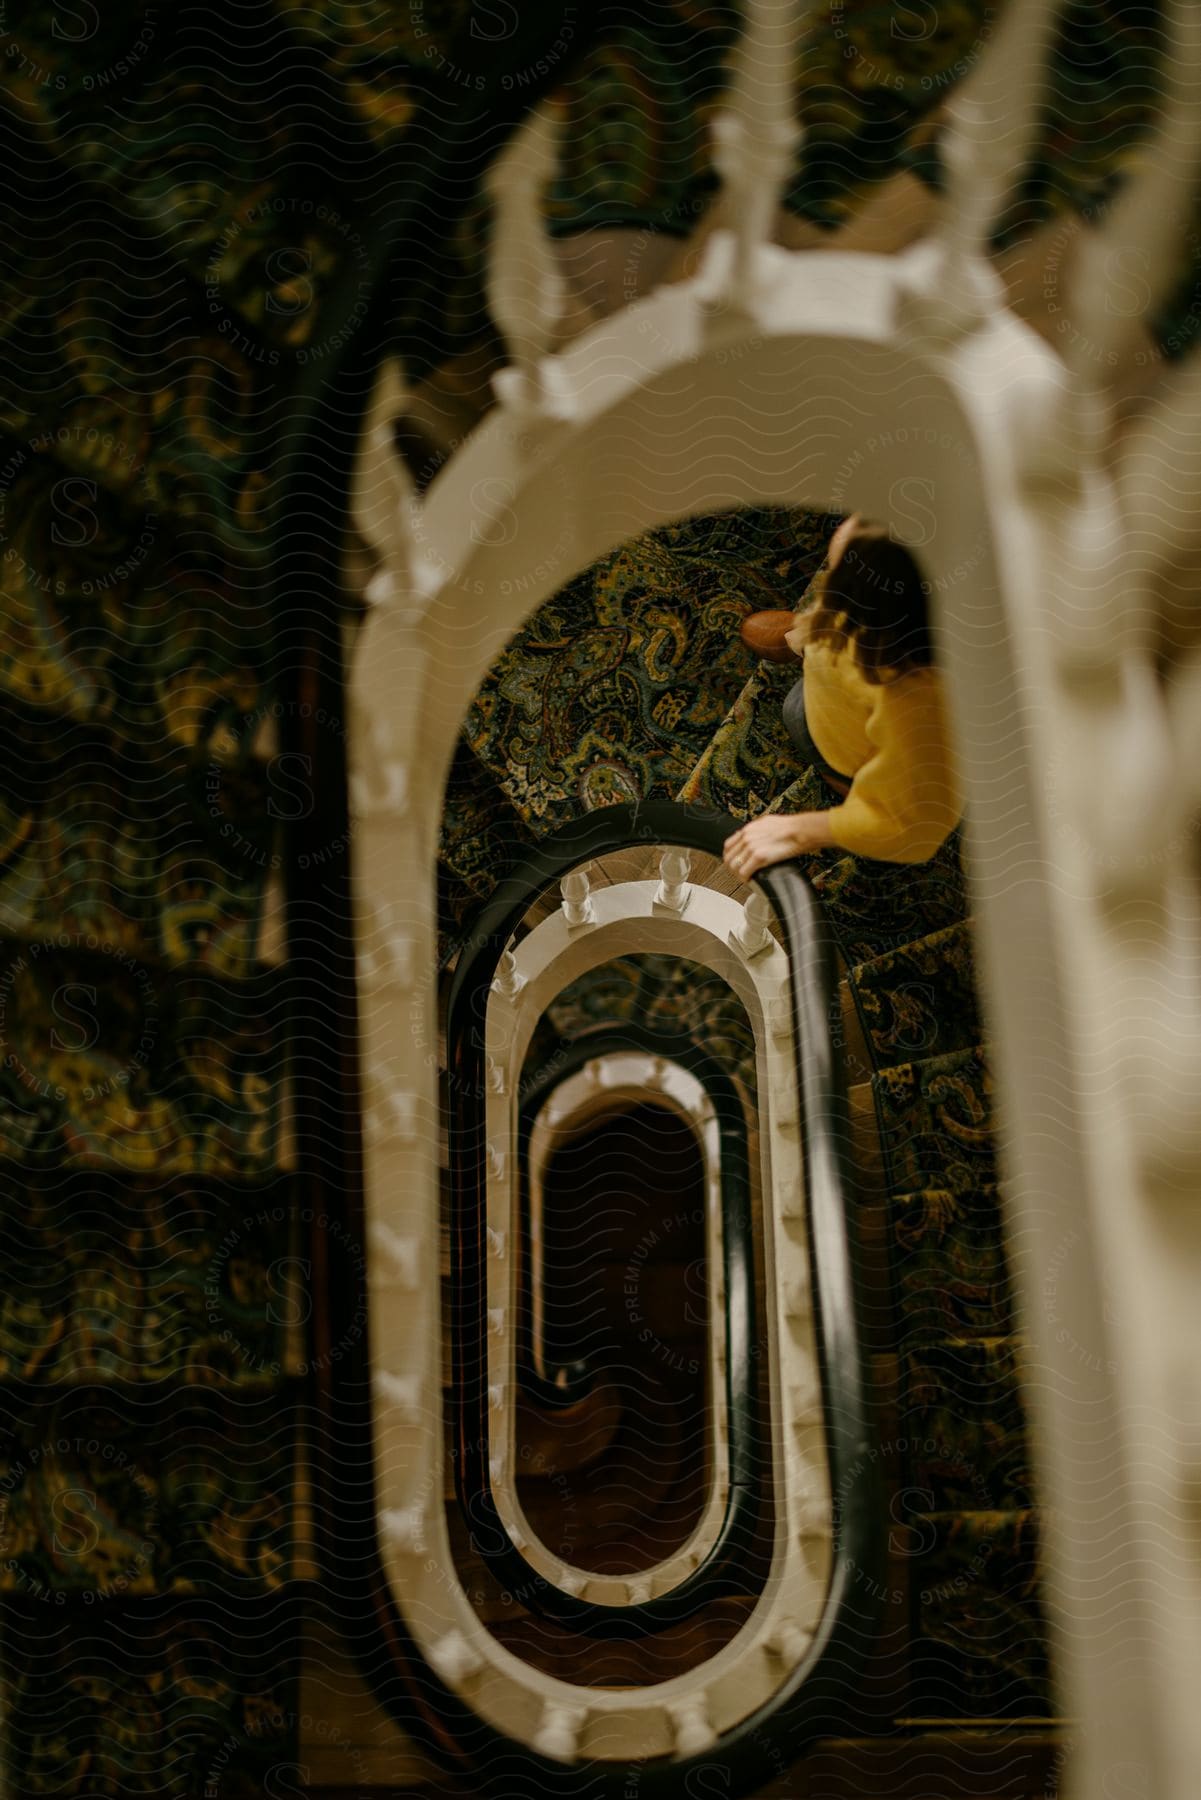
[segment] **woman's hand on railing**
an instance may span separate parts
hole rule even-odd
[[[801,854],[831,847],[833,841],[828,814],[819,810],[794,815],[774,814],[761,817],[743,826],[726,840],[723,847],[723,860],[732,873],[742,881],[748,881],[762,868],[793,858]]]

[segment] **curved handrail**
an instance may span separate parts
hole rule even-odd
[[[557,874],[579,862],[578,852],[559,848],[576,837],[572,827],[547,839],[507,877],[460,956],[448,996],[446,1015],[447,1062],[451,1072],[452,1113],[449,1137],[453,1214],[451,1235],[454,1300],[451,1329],[456,1491],[476,1551],[520,1604],[592,1634],[646,1634],[678,1624],[714,1599],[738,1592],[738,1565],[749,1552],[762,1506],[760,1466],[752,1447],[751,1410],[746,1402],[753,1385],[754,1296],[746,1167],[735,1162],[730,1197],[736,1225],[724,1245],[730,1326],[726,1381],[731,1422],[736,1409],[744,1428],[730,1436],[730,1490],[721,1531],[698,1568],[670,1592],[627,1605],[606,1604],[567,1593],[534,1566],[514,1543],[496,1505],[490,1472],[486,1322],[486,1144],[484,1114],[479,1098],[486,1090],[483,1022],[491,983],[502,952],[533,898]],[[603,850],[625,848],[631,836],[612,815],[629,811],[621,807],[588,816],[609,820],[618,834]],[[737,1138],[723,1144],[723,1162],[738,1155]],[[555,860],[551,874],[545,873],[548,856]]]
[[[712,1551],[688,1583],[639,1607],[604,1607],[564,1594],[528,1563],[509,1538],[493,1501],[488,1463],[484,1138],[482,1112],[472,1097],[485,1092],[484,1018],[492,980],[501,955],[533,896],[580,862],[630,846],[631,842],[676,843],[717,855],[736,821],[662,801],[598,809],[542,840],[501,883],[460,953],[447,999],[447,1046],[454,1106],[452,1161],[455,1214],[451,1232],[455,1302],[452,1329],[456,1488],[478,1552],[503,1574],[507,1586],[522,1603],[593,1632],[655,1630],[672,1621],[671,1602],[720,1575]],[[845,1106],[828,1025],[836,989],[834,948],[800,871],[781,864],[759,878],[783,928],[790,957],[801,1101],[819,1366],[833,1490],[839,1503],[830,1594],[810,1652],[799,1668],[824,1675],[823,1686],[840,1687],[861,1656],[880,1593],[883,1531],[873,1534],[868,1521],[879,1511],[853,1245],[847,1227],[848,1164]],[[798,1670],[786,1688],[802,1705]],[[737,1391],[733,1357],[727,1367],[728,1393]],[[769,1717],[780,1705],[779,1694],[760,1712]]]
[[[696,1075],[712,1103],[720,1134],[722,1251],[726,1298],[725,1315],[728,1497],[717,1535],[701,1563],[668,1593],[622,1607],[582,1602],[550,1582],[526,1603],[551,1616],[591,1630],[607,1624],[645,1632],[665,1628],[695,1614],[712,1599],[746,1591],[738,1569],[756,1534],[764,1501],[758,1471],[764,1468],[766,1453],[754,1388],[754,1361],[750,1346],[757,1343],[746,1121],[736,1087],[716,1060],[684,1034],[630,1024],[595,1027],[576,1037],[551,1074],[532,1086],[519,1111],[518,1182],[524,1186],[530,1132],[537,1112],[559,1084],[587,1061],[610,1050],[644,1050],[673,1060]],[[508,1586],[517,1572],[510,1556],[485,1557]],[[528,1257],[529,1211],[518,1203],[524,1267],[532,1267]],[[532,1371],[532,1357],[518,1364],[523,1388]],[[521,1557],[523,1579],[532,1565]],[[537,1395],[550,1384],[539,1376]]]

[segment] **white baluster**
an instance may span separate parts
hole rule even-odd
[[[660,879],[654,898],[654,905],[681,914],[687,907],[691,892],[688,882],[691,865],[690,855],[686,850],[666,849],[660,857]]]
[[[524,1552],[529,1546],[529,1537],[522,1528],[515,1521],[505,1520],[505,1528],[513,1548],[520,1552]]]
[[[414,1236],[403,1236],[381,1220],[373,1220],[368,1229],[368,1239],[381,1260],[396,1278],[402,1288],[412,1290],[418,1287],[420,1273],[420,1241]]]
[[[397,1550],[406,1554],[426,1554],[427,1520],[425,1506],[418,1504],[409,1507],[383,1510],[379,1515],[381,1531],[386,1541]]]
[[[544,105],[532,113],[494,164],[486,182],[493,207],[488,257],[487,295],[490,313],[504,339],[511,366],[496,375],[493,384],[499,401],[522,412],[567,417],[572,411],[570,395],[563,384],[561,367],[547,355],[567,302],[567,286],[545,228],[542,197],[557,167],[560,119],[556,108]]]
[[[667,1711],[674,1725],[675,1747],[680,1754],[689,1755],[708,1750],[716,1741],[716,1733],[709,1720],[707,1695],[703,1691],[669,1705]]]
[[[785,1220],[799,1220],[804,1218],[804,1198],[802,1182],[799,1172],[790,1172],[778,1178],[775,1184],[776,1204],[778,1215]]]
[[[520,971],[515,953],[507,948],[500,956],[496,973],[491,984],[493,990],[505,998],[513,999],[526,984],[526,978]]]
[[[1075,245],[1068,303],[1073,329],[1064,342],[1064,358],[1074,375],[1069,407],[1094,414],[1094,437],[1104,443],[1110,434],[1112,371],[1129,366],[1149,318],[1170,296],[1171,284],[1179,277],[1179,245],[1193,218],[1195,186],[1201,161],[1201,11],[1192,0],[1166,0],[1165,15],[1167,47],[1158,83],[1154,136],[1097,227],[1080,233]],[[1130,307],[1131,286],[1137,290],[1141,305]]]
[[[484,1665],[483,1657],[459,1630],[452,1629],[427,1651],[427,1660],[436,1673],[448,1686],[459,1687],[470,1676],[478,1672]]]
[[[392,547],[397,525],[413,495],[415,486],[405,464],[396,455],[393,434],[394,424],[408,405],[409,393],[398,358],[388,358],[380,366],[364,426],[362,446],[351,483],[350,506],[352,520],[359,533],[379,558],[386,559]]]
[[[948,197],[935,232],[910,250],[903,260],[903,285],[898,299],[897,325],[909,339],[925,338],[938,348],[997,314],[1004,305],[1004,289],[989,261],[989,238],[1026,164],[1038,125],[1048,63],[1059,10],[1058,0],[1012,0],[1003,13],[992,43],[947,103],[947,125],[939,144],[948,174]]]
[[[801,1629],[794,1621],[784,1620],[776,1626],[764,1642],[770,1654],[790,1669],[795,1668],[801,1663],[812,1642],[812,1634]]]
[[[722,270],[711,257],[701,278],[706,299],[718,306],[748,311],[755,297],[759,251],[772,236],[781,191],[803,135],[795,116],[794,70],[798,41],[796,0],[746,0],[744,33],[735,55],[733,79],[724,106],[713,119],[714,163],[722,178],[733,223],[728,260]]]
[[[538,1730],[534,1740],[534,1748],[544,1754],[560,1760],[573,1761],[578,1758],[580,1734],[587,1716],[587,1707],[547,1701],[544,1706]]]
[[[371,712],[355,736],[359,763],[350,773],[350,791],[354,812],[361,818],[387,817],[400,818],[408,814],[410,798],[409,770],[407,761],[398,751],[396,721]]]
[[[489,1091],[499,1096],[504,1096],[507,1090],[506,1073],[505,1067],[488,1053],[485,1060],[486,1064],[486,1080]]]
[[[812,1284],[807,1271],[790,1273],[783,1285],[783,1299],[785,1316],[792,1322],[805,1322],[811,1318],[813,1309],[813,1297]],[[799,1253],[797,1247],[792,1246],[792,1259],[796,1259]]]
[[[753,888],[742,909],[742,919],[730,934],[730,942],[749,958],[757,956],[770,949],[776,943],[768,927],[773,915],[770,903],[760,889]]]
[[[351,489],[351,514],[355,526],[380,561],[365,589],[367,603],[381,609],[407,609],[417,618],[443,581],[440,568],[419,549],[421,507],[411,475],[395,444],[394,424],[404,413],[409,395],[394,358],[383,365],[374,390]]]
[[[380,1399],[399,1414],[405,1424],[415,1424],[420,1422],[422,1414],[421,1399],[421,1378],[415,1375],[399,1376],[388,1371],[377,1371],[375,1375],[375,1386]]]
[[[786,987],[772,997],[766,1009],[766,1018],[769,1032],[776,1041],[790,1040],[793,1035],[793,1018],[792,995]]]
[[[794,1428],[800,1430],[822,1419],[821,1378],[815,1361],[804,1364],[801,1376],[788,1384],[788,1404],[790,1420]]]
[[[360,978],[366,988],[380,989],[392,986],[405,991],[413,985],[413,938],[402,924],[395,908],[386,902],[367,900],[362,905],[360,917],[360,941],[357,956]]]
[[[595,1067],[597,1072],[597,1081],[600,1086],[607,1090],[620,1085],[623,1079],[620,1058],[606,1058],[597,1059]]]
[[[595,911],[590,895],[591,879],[586,868],[580,868],[571,871],[561,879],[560,886],[563,903],[564,920],[571,930],[595,923]]]
[[[376,1065],[368,1069],[366,1085],[368,1101],[363,1114],[364,1132],[369,1142],[380,1143],[390,1141],[413,1142],[417,1137],[418,1103],[416,1094],[396,1087],[385,1070]]]

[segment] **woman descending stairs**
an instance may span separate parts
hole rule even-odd
[[[1054,1793],[1052,1707],[1038,1589],[1036,1523],[1019,1380],[1019,1354],[1003,1245],[991,1111],[991,1082],[973,976],[967,895],[957,832],[928,864],[896,866],[829,851],[801,861],[840,951],[842,1008],[829,1027],[844,1047],[857,1191],[856,1227],[870,1279],[870,1348],[878,1408],[877,1456],[889,1491],[888,1574],[868,1681],[871,1714],[893,1743],[889,1755],[864,1750],[863,1773],[876,1793],[937,1795]],[[780,715],[791,672],[755,661],[737,640],[740,618],[765,604],[799,605],[833,526],[830,519],[769,509],[687,522],[621,549],[529,619],[482,686],[469,716],[447,796],[442,927],[448,962],[495,878],[495,851],[521,849],[582,812],[621,800],[663,797],[734,819],[830,806],[835,798],[792,750]],[[625,1680],[663,1679],[670,1671],[670,1646],[648,1638]],[[496,1629],[536,1638],[547,1623],[510,1620]],[[623,1008],[600,1006],[591,1023],[619,1022]],[[678,1017],[689,983],[677,979],[673,1005]]]

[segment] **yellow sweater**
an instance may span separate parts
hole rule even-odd
[[[962,807],[940,677],[934,668],[915,669],[876,684],[867,681],[852,648],[834,650],[828,642],[805,643],[805,629],[800,617],[788,641],[804,654],[804,696],[806,723],[818,751],[832,768],[844,772],[852,782],[847,799],[827,813],[834,843],[855,854],[886,861],[917,863],[930,859],[960,819]]]

